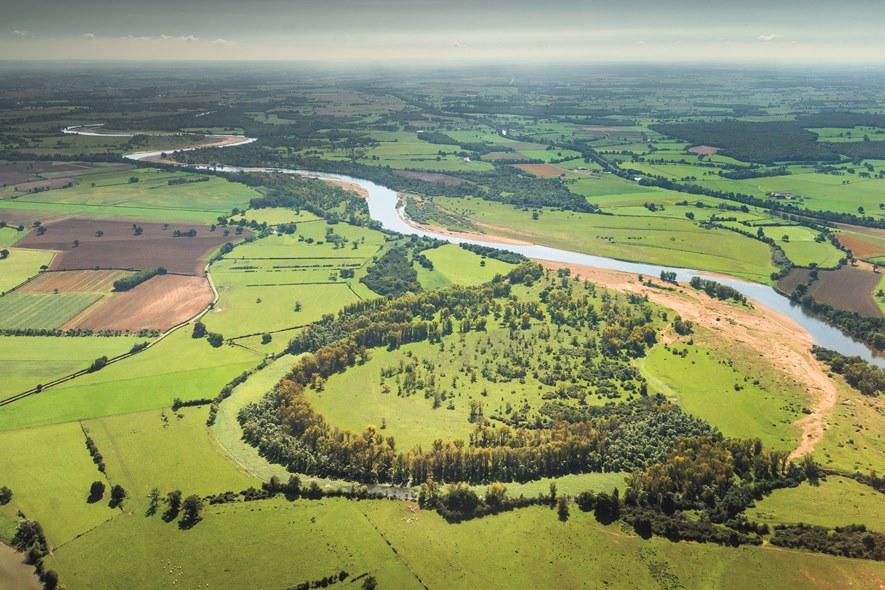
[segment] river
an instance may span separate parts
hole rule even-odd
[[[770,286],[719,275],[713,276],[700,270],[655,265],[621,260],[539,245],[509,244],[492,241],[454,237],[414,227],[406,222],[403,211],[398,207],[399,200],[396,191],[367,180],[342,175],[283,168],[250,168],[227,166],[202,166],[198,168],[228,172],[272,172],[338,180],[358,185],[367,191],[370,217],[379,222],[384,229],[405,234],[431,237],[457,244],[467,243],[491,247],[518,253],[532,259],[580,265],[658,277],[662,271],[675,272],[678,281],[685,282],[696,276],[707,277],[732,287],[742,293],[756,305],[764,306],[793,320],[807,331],[815,344],[849,356],[858,356],[880,367],[885,367],[885,358],[826,323],[809,315]],[[143,152],[124,156],[129,159],[138,160],[159,156],[163,152]],[[229,147],[254,142],[255,138],[244,137],[242,141],[230,143],[222,147]],[[95,126],[65,128],[65,133],[77,133]],[[186,148],[178,152],[200,148]]]

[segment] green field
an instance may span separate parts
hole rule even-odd
[[[250,199],[260,196],[255,190],[244,185],[210,175],[205,176],[150,168],[135,168],[128,170],[95,173],[76,177],[73,187],[17,196],[12,200],[7,199],[0,202],[4,206],[31,208],[48,212],[71,212],[124,217],[174,221],[178,219],[216,221],[216,216],[228,214],[235,207],[243,209],[247,207]],[[170,181],[187,181],[170,185]],[[209,178],[204,182],[196,182],[201,178]],[[137,183],[129,181],[138,177]]]
[[[788,258],[797,266],[808,266],[815,264],[820,268],[837,268],[841,259],[847,255],[837,248],[827,239],[821,242],[815,240],[818,234],[812,229],[800,226],[776,226],[763,228],[767,235],[773,238],[784,251]],[[785,235],[789,240],[784,240]]]
[[[209,329],[229,337],[288,329],[318,320],[326,313],[375,295],[358,280],[365,275],[365,267],[384,245],[384,236],[379,232],[342,223],[331,226],[323,222],[301,223],[294,235],[274,235],[241,245],[210,268],[212,276],[220,295],[219,303],[203,320]],[[346,269],[354,271],[354,278],[342,278],[340,272]],[[330,241],[328,231],[333,231],[340,241]]]
[[[151,348],[128,359],[7,406],[0,413],[0,430],[135,412],[170,406],[175,398],[188,399],[212,397],[234,376],[256,365],[261,358],[255,353],[238,347],[224,346],[215,350],[205,340],[192,338],[189,330],[182,329],[175,332]]]
[[[48,266],[55,254],[53,251],[31,249],[9,248],[9,257],[0,260],[0,293],[7,293],[31,277],[39,273],[42,266]]]
[[[777,490],[765,498],[748,511],[748,517],[756,521],[772,523],[804,523],[830,527],[842,526],[850,524],[865,524],[873,530],[878,530],[885,519],[885,496],[869,487],[843,477],[829,476],[818,485],[804,484],[798,487]],[[823,507],[838,507],[838,510],[830,510]]]
[[[481,284],[489,281],[497,274],[505,274],[514,266],[495,259],[485,258],[453,244],[447,244],[442,246],[425,251],[424,255],[433,262],[433,269],[429,270],[417,264],[413,265],[416,269],[421,286],[426,289],[442,288],[453,284],[457,284],[469,286]]]
[[[29,517],[42,522],[50,544],[58,546],[121,513],[107,506],[107,499],[91,504],[87,502],[91,482],[98,480],[106,481],[93,463],[85,444],[85,437],[78,422],[70,422],[51,426],[5,432],[0,433],[0,446],[3,450],[3,480],[14,492],[15,506]]]
[[[536,221],[530,212],[506,205],[475,199],[438,197],[434,200],[445,208],[464,214],[474,221],[489,226],[488,233],[554,247],[573,250],[625,260],[713,271],[767,283],[771,273],[775,271],[768,246],[761,242],[723,229],[704,229],[687,219],[657,218],[646,216],[604,216],[563,211],[544,210]]]
[[[238,491],[260,483],[243,472],[223,454],[206,429],[207,406],[193,408],[182,408],[176,412],[168,408],[84,421],[86,428],[104,457],[109,480],[124,487],[129,495],[126,506],[140,514],[147,508],[147,495],[154,486],[165,493],[174,489],[180,489],[187,495],[194,493],[203,496],[228,490]]]
[[[786,390],[781,383],[772,382],[757,368],[752,372],[745,372],[740,365],[735,365],[733,357],[689,345],[673,344],[668,348],[658,344],[639,364],[644,375],[648,379],[650,391],[660,392],[672,398],[688,412],[702,418],[718,428],[727,436],[742,438],[760,438],[766,446],[788,450],[796,447],[799,431],[791,424],[801,415],[798,410],[805,400],[793,391]],[[687,356],[672,354],[677,351],[688,350]]]
[[[0,383],[0,399],[27,390],[35,386],[86,368],[97,358],[102,356],[112,357],[128,351],[135,343],[145,340],[134,337],[48,337],[0,336],[0,374],[4,375]]]
[[[94,293],[56,293],[52,294],[34,293],[19,293],[15,292],[0,297],[0,329],[43,329],[50,330],[58,328],[101,298],[102,294]]]

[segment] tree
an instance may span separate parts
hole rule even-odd
[[[100,481],[93,481],[90,487],[90,491],[89,496],[87,500],[89,503],[93,503],[97,502],[102,499],[105,489],[105,484]]]
[[[377,581],[375,577],[370,575],[365,578],[362,585],[362,590],[375,590],[377,587]]]
[[[565,522],[569,519],[569,513],[568,498],[565,496],[560,496],[557,502],[557,507],[558,517],[560,521]]]
[[[6,505],[11,501],[13,497],[13,493],[11,489],[5,485],[0,488],[0,505]]]
[[[207,332],[205,325],[199,321],[194,324],[192,336],[194,338],[202,338],[206,336]]]
[[[262,344],[269,344],[272,340],[272,335],[269,333],[264,333],[262,336],[261,340]]]
[[[485,495],[485,503],[494,511],[500,511],[506,500],[506,493],[507,489],[504,484],[497,482],[487,487]]]
[[[146,511],[146,516],[152,516],[157,512],[159,504],[160,498],[159,488],[153,487],[148,495],[149,501],[149,505]]]
[[[9,250],[4,248],[5,249],[0,250],[0,259],[4,259],[8,258],[10,253]]]
[[[163,516],[164,520],[168,522],[174,520],[178,515],[181,509],[182,493],[180,490],[173,490],[167,494],[166,500],[167,509]]]
[[[612,495],[601,493],[597,495],[595,504],[594,515],[597,521],[603,524],[610,524],[619,518],[620,514],[620,503],[616,489]]]
[[[224,339],[223,335],[219,333],[210,333],[207,335],[207,339],[211,346],[217,348],[223,345]]]
[[[200,513],[201,513],[203,506],[202,500],[196,495],[190,495],[183,501],[182,508],[183,515],[180,524],[180,528],[186,529],[192,527],[198,523],[201,519]]]
[[[124,488],[121,485],[117,484],[111,487],[111,499],[109,505],[112,509],[118,507],[122,504],[126,497],[126,493]]]
[[[44,586],[44,590],[55,590],[57,587],[58,589],[59,577],[55,570],[47,570],[43,575],[42,579]]]
[[[586,491],[578,494],[575,498],[577,504],[580,510],[584,512],[588,512],[594,508],[596,498],[594,494],[590,491]]]

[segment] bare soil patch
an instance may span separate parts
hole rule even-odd
[[[885,246],[874,241],[865,239],[865,236],[859,233],[851,234],[841,232],[837,234],[838,241],[853,253],[856,258],[861,259],[873,258],[885,256]],[[885,240],[885,235],[878,238]]]
[[[154,277],[129,291],[111,294],[65,324],[64,328],[83,328],[95,330],[119,330],[138,331],[144,329],[166,330],[195,316],[213,300],[213,293],[207,279],[203,277],[164,275]]]
[[[566,171],[556,166],[544,163],[546,164],[518,164],[512,165],[516,168],[537,177],[546,178],[552,178],[564,175]]]
[[[361,198],[368,199],[368,191],[358,184],[342,180],[330,178],[322,178],[322,180],[327,183],[338,187],[344,190],[355,193]]]
[[[92,170],[92,166],[88,164],[43,162],[44,161],[24,161],[20,162],[8,162],[0,163],[0,186],[7,186],[26,182],[37,178],[44,173],[64,173],[68,175],[81,174]]]
[[[406,178],[411,178],[431,183],[452,186],[469,183],[467,180],[454,176],[446,174],[425,172],[405,171],[394,171],[395,175]]]
[[[857,267],[845,266],[837,270],[818,270],[818,280],[810,282],[810,271],[806,269],[795,269],[778,282],[778,287],[784,292],[790,294],[799,284],[807,284],[809,293],[816,301],[828,304],[836,308],[854,312],[869,317],[882,317],[882,313],[873,296],[874,291],[880,282],[881,274],[872,271],[872,267],[867,265]]]
[[[110,293],[113,288],[113,282],[131,273],[125,271],[109,270],[93,270],[89,271],[72,271],[44,272],[20,288],[19,292],[41,293],[64,292],[93,292]]]
[[[34,180],[17,184],[13,187],[16,192],[22,192],[26,193],[65,188],[71,186],[73,182],[72,178],[68,177],[57,178],[42,180]]]
[[[687,151],[690,153],[700,155],[712,155],[718,153],[720,150],[720,148],[704,145],[699,145],[691,147]]]
[[[163,266],[171,273],[201,275],[210,254],[223,244],[250,235],[246,232],[237,237],[232,230],[228,236],[224,236],[224,228],[218,227],[213,233],[208,226],[196,224],[192,225],[149,223],[133,223],[118,221],[79,219],[67,219],[44,224],[46,231],[42,236],[33,231],[16,245],[21,247],[56,250],[60,251],[50,266],[50,270],[86,270],[103,269],[138,270]],[[175,237],[175,231],[185,233],[192,230],[197,231],[194,237]],[[135,235],[135,226],[142,228],[142,235]]]
[[[821,364],[811,353],[812,339],[809,333],[793,321],[754,301],[756,307],[752,309],[712,299],[703,293],[690,289],[667,291],[648,287],[640,283],[636,275],[584,266],[541,261],[543,265],[551,269],[568,268],[575,274],[590,281],[619,290],[645,295],[653,302],[674,310],[681,316],[722,336],[722,340],[757,351],[764,351],[765,360],[804,386],[809,394],[811,412],[795,422],[796,426],[801,429],[800,443],[790,456],[795,458],[812,452],[823,437],[828,417],[832,414],[838,399],[838,389]]]

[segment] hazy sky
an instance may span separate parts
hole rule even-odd
[[[0,59],[301,60],[371,61],[375,62],[490,61],[661,61],[665,60],[724,61],[885,63],[885,1],[877,0],[565,0],[117,0],[0,0],[0,47]]]

